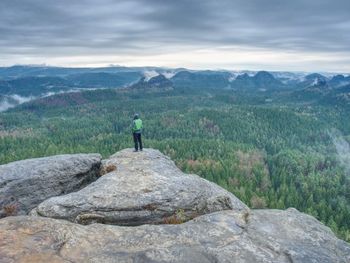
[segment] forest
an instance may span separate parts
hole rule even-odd
[[[328,226],[342,239],[350,242],[350,164],[345,162],[340,155],[337,146],[339,139],[348,146],[350,139],[350,110],[347,104],[335,106],[322,100],[318,102],[303,101],[298,97],[293,97],[288,91],[278,92],[242,92],[235,90],[209,88],[205,89],[190,88],[185,85],[171,90],[148,92],[143,90],[111,89],[98,90],[61,94],[25,103],[0,114],[0,164],[28,158],[68,153],[88,153],[97,152],[106,157],[121,149],[132,147],[131,124],[133,114],[138,112],[144,124],[144,146],[158,149],[172,158],[181,169],[189,173],[194,173],[223,187],[233,193],[252,208],[274,208],[283,209],[292,207],[314,216]]]

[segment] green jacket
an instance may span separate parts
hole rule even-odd
[[[143,126],[142,124],[142,120],[140,119],[135,119],[134,121],[133,119],[133,123],[132,132],[135,133],[141,133],[142,131]]]

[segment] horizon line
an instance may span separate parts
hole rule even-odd
[[[35,64],[25,64],[17,63],[19,64],[4,65],[0,65],[0,68],[9,68],[18,66],[27,67],[37,67],[60,68],[77,69],[81,68],[85,69],[114,68],[112,67],[118,68],[116,67],[125,68],[137,68],[141,69],[144,68],[165,69],[172,70],[181,69],[191,71],[210,71],[235,72],[239,71],[244,72],[257,72],[261,71],[272,72],[278,72],[301,73],[317,73],[322,74],[320,73],[329,74],[346,74],[350,76],[350,72],[330,71],[320,71],[314,70],[316,71],[302,70],[279,70],[257,69],[239,69],[217,68],[197,68],[177,67],[159,66],[141,65],[135,66],[131,66],[116,64],[109,64],[97,66],[93,66],[86,64],[85,66],[79,65],[81,66],[74,66],[56,65],[43,63]]]

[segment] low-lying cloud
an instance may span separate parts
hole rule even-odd
[[[7,99],[3,99],[5,100],[0,101],[0,112],[6,111],[7,110],[11,108],[16,106],[17,105],[10,103]]]
[[[11,108],[13,108],[21,104],[37,99],[51,96],[59,94],[77,92],[85,91],[90,90],[95,90],[98,88],[90,88],[80,89],[76,88],[78,89],[60,90],[62,91],[52,92],[47,92],[42,94],[38,96],[31,96],[27,97],[16,94],[6,95],[0,95],[0,112],[3,112]],[[99,88],[97,89],[101,89],[103,88]]]
[[[20,104],[27,102],[34,99],[36,97],[31,96],[27,97],[18,95],[19,94],[12,94],[14,95],[10,95],[9,97],[16,101]]]
[[[153,70],[149,71],[144,71],[143,73],[145,80],[145,81],[149,81],[150,79],[159,75],[159,73],[157,71]]]
[[[2,112],[14,107],[15,107],[20,104],[31,101],[32,100],[36,98],[32,96],[29,97],[21,96],[17,94],[12,94],[14,95],[3,95],[1,99],[0,97],[0,112]]]
[[[347,174],[350,175],[350,146],[348,141],[346,141],[344,137],[340,131],[333,129],[329,134],[332,140],[337,152],[337,157],[341,165],[344,167]]]

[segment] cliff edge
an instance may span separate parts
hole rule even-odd
[[[150,149],[135,153],[130,149],[125,149],[102,161],[99,154],[54,156],[20,161],[0,166],[0,217],[5,217],[0,220],[0,262],[202,262],[350,262],[350,245],[336,237],[330,229],[312,217],[292,208],[285,210],[252,210],[232,194],[213,183],[191,174],[185,174],[175,166],[174,162],[156,150]]]

